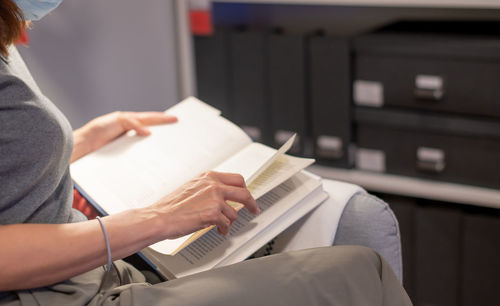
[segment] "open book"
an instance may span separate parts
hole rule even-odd
[[[238,212],[240,216],[233,226],[229,235],[225,237],[210,228],[176,239],[161,241],[142,251],[166,277],[181,276],[242,260],[283,230],[322,202],[326,197],[319,178],[302,170],[313,163],[312,159],[294,157],[284,154],[293,144],[293,137],[278,150],[253,142],[240,128],[221,116],[219,111],[191,96],[166,111],[178,117],[178,123],[151,127],[152,135],[145,137],[138,137],[131,132],[71,164],[71,174],[77,188],[101,213],[108,214],[117,213],[128,209],[144,207],[152,204],[203,172],[212,170],[224,172],[240,173],[244,177],[249,189],[261,208],[261,214],[255,217],[243,209]]]

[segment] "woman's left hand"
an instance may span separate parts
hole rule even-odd
[[[87,154],[94,151],[108,143],[119,136],[131,130],[135,130],[138,136],[147,136],[151,133],[146,126],[152,125],[165,124],[177,122],[177,118],[166,114],[162,112],[114,112],[96,118],[91,121],[82,127],[73,132],[74,142],[74,148],[71,158],[71,162],[75,161]]]

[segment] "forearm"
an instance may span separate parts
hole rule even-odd
[[[0,291],[33,288],[59,282],[105,264],[107,260],[106,246],[103,233],[97,220],[69,224],[52,225],[40,224],[24,224],[0,226],[0,245],[4,246],[0,255]],[[147,209],[133,210],[107,217],[102,219],[108,232],[113,260],[120,259],[136,252],[149,245],[162,239],[161,226],[156,215]]]
[[[117,124],[104,124],[102,116],[92,120],[80,128],[73,131],[74,146],[70,162],[74,162],[87,154],[92,152],[101,147],[116,137],[124,133],[124,128]],[[109,115],[119,114],[116,112]]]
[[[141,209],[134,209],[106,217],[102,219],[108,234],[113,260],[125,257],[161,240],[178,238],[215,224],[221,234],[229,234],[229,227],[238,218],[238,212],[225,202],[230,201],[241,203],[254,214],[260,212],[257,203],[248,190],[241,175],[228,173],[208,172],[193,179],[152,205]],[[85,222],[55,225],[41,224],[21,224],[0,226],[0,245],[3,249],[0,253],[0,291],[34,288],[59,282],[107,263],[107,253],[104,235],[97,219]]]

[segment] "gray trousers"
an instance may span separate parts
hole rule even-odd
[[[387,263],[375,252],[368,248],[349,246],[338,246],[297,251],[248,260],[241,263],[154,285],[147,284],[142,273],[122,261],[114,262],[114,268],[106,274],[103,268],[96,269],[50,287],[16,292],[9,301],[3,300],[0,305],[225,305],[371,305],[411,305],[409,298]]]

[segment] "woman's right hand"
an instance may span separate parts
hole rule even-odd
[[[226,203],[226,201],[233,201],[243,204],[251,213],[258,214],[260,210],[257,203],[248,190],[242,176],[238,174],[215,172],[211,171],[203,174],[185,184],[150,207],[160,218],[161,222],[164,226],[164,239],[174,239],[186,235],[213,225],[216,226],[219,232],[224,235],[228,234],[231,224],[238,218],[238,213],[233,207]]]

